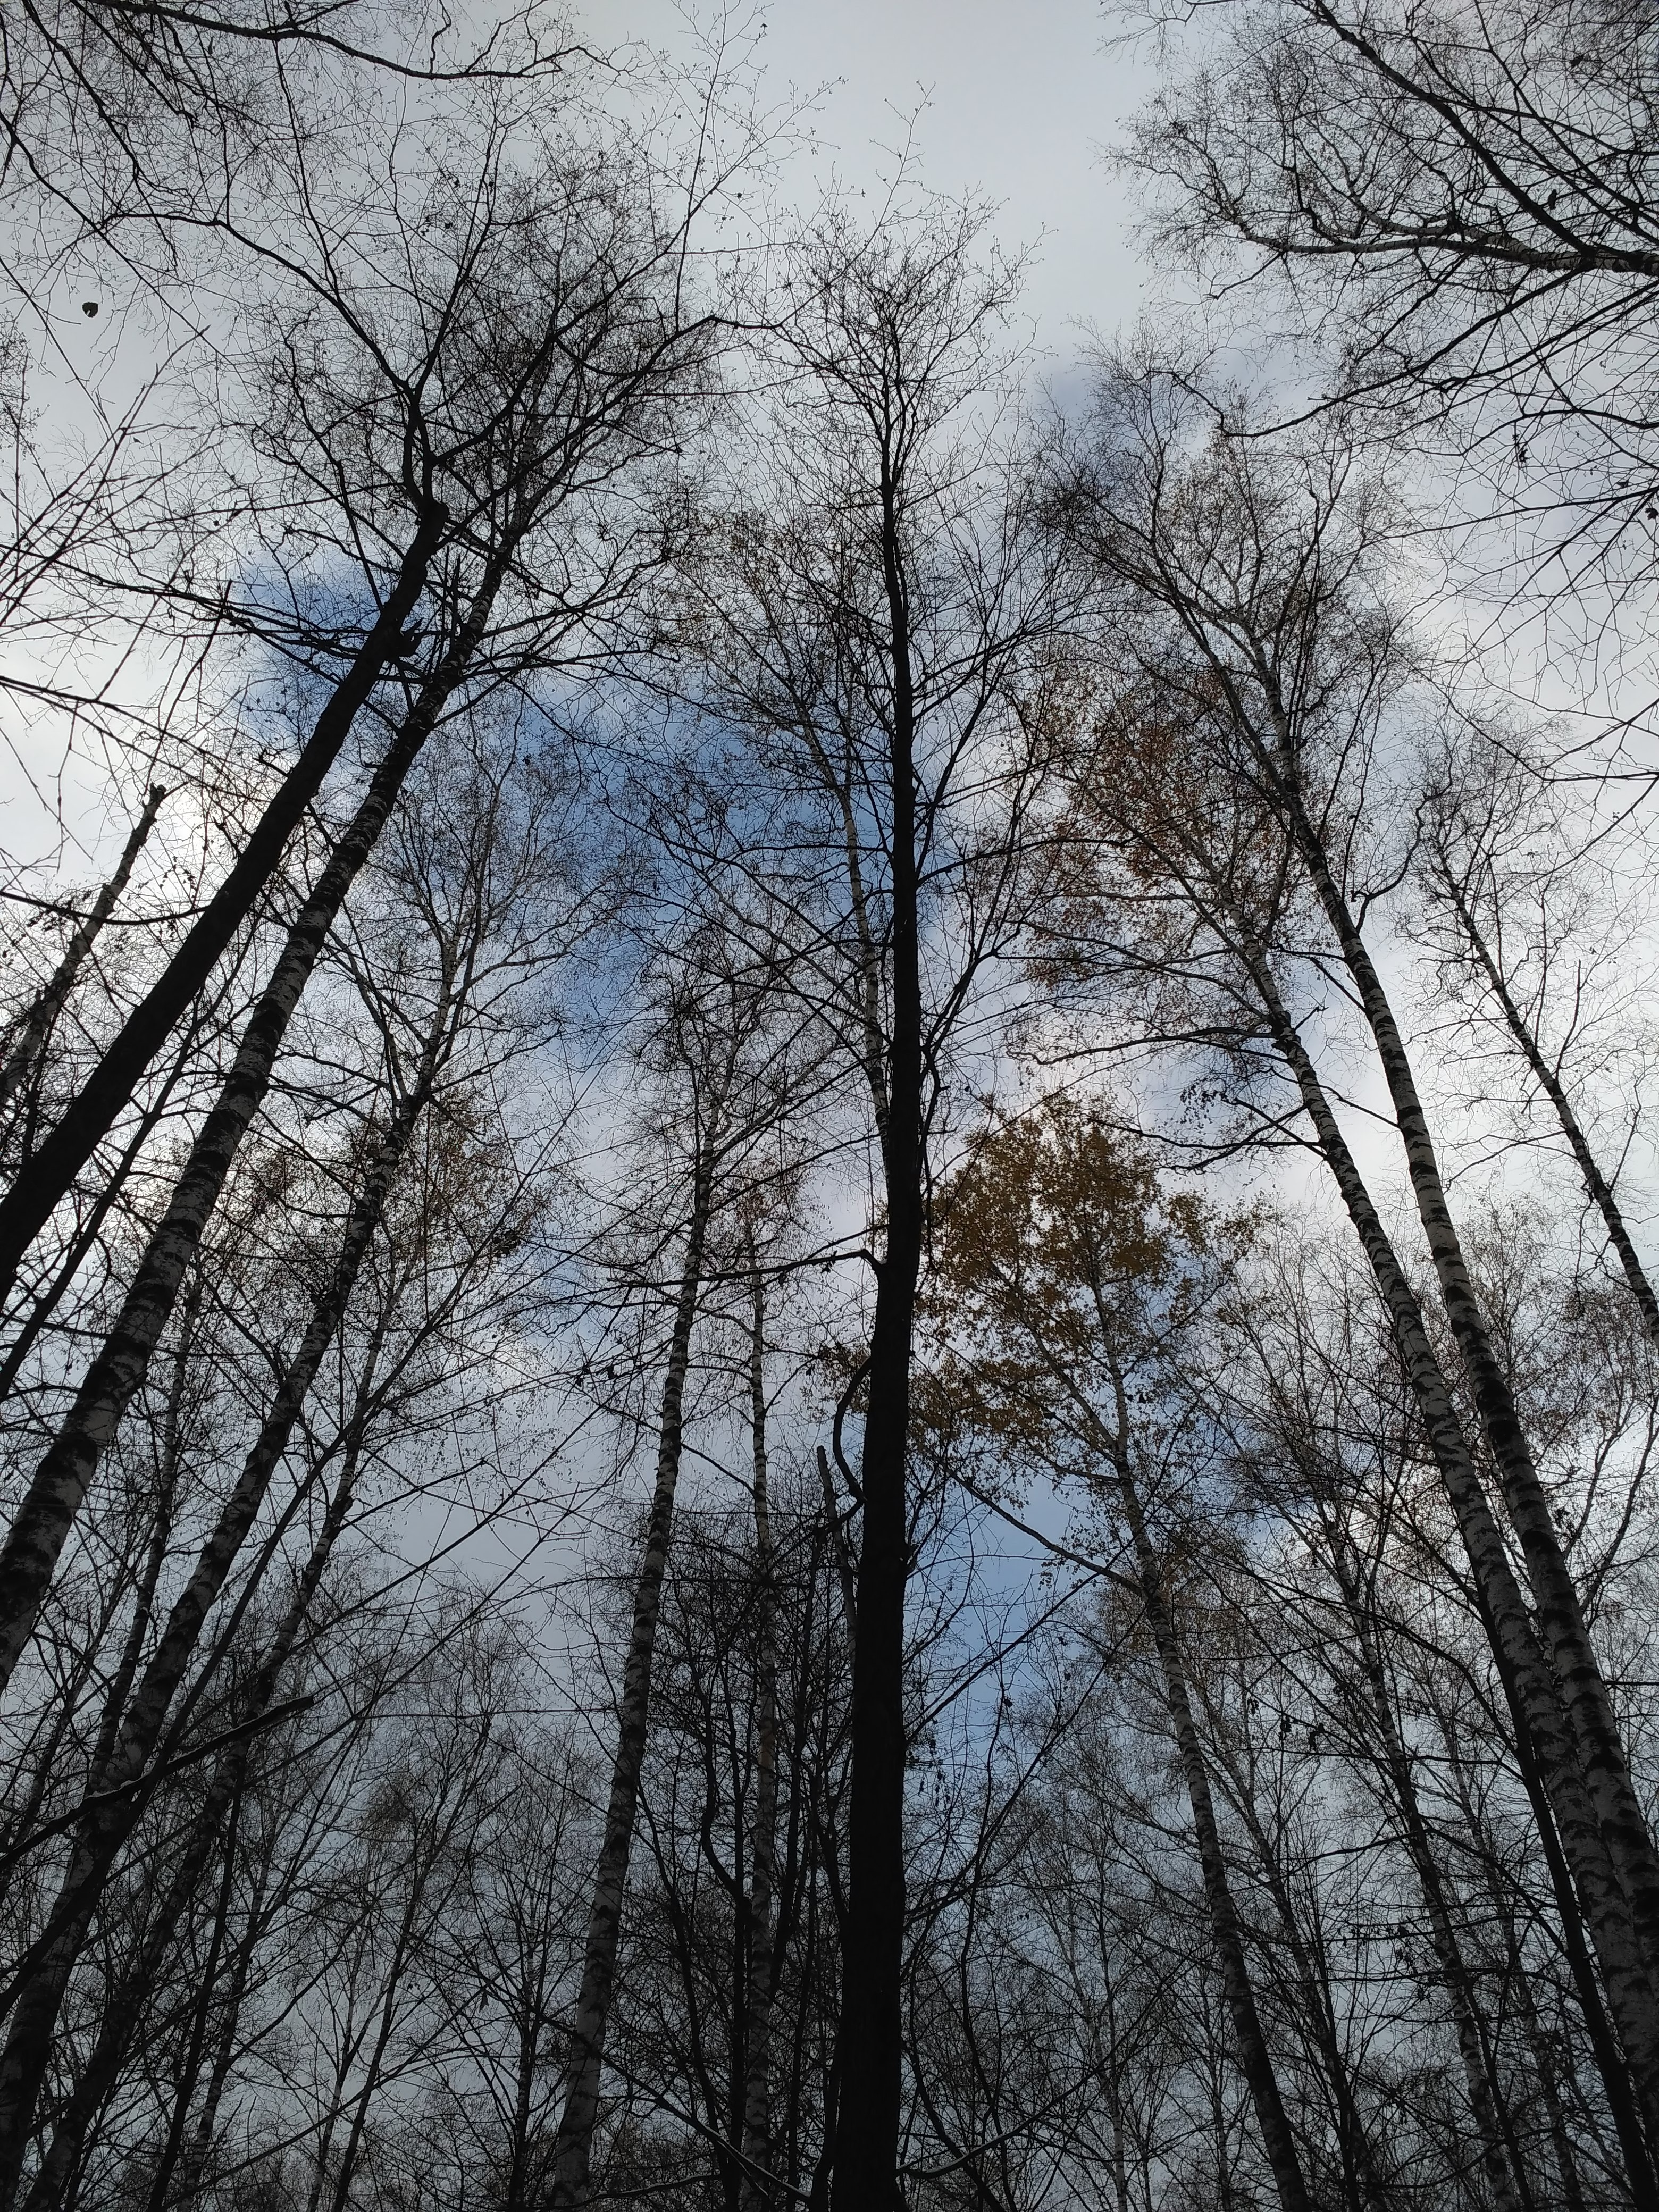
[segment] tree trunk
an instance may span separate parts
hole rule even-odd
[[[742,2212],[767,2212],[775,2197],[767,2180],[773,2164],[770,2072],[775,1967],[774,1900],[777,1838],[777,1677],[775,1641],[775,1573],[769,1518],[764,1376],[764,1296],[758,1270],[754,1273],[750,1378],[755,1541],[757,1759],[755,1808],[750,1843],[746,2058],[742,2146],[744,2160],[738,2195]]]
[[[904,1801],[907,1747],[903,1702],[905,1607],[908,1567],[907,1474],[913,1327],[923,1241],[923,1068],[915,757],[915,726],[908,596],[900,556],[899,494],[886,450],[882,456],[882,538],[893,684],[890,765],[891,805],[890,988],[892,1008],[882,1142],[887,1230],[871,1337],[862,1464],[863,1529],[857,1582],[848,1828],[848,1899],[838,2045],[840,2082],[833,2164],[834,2212],[889,2212],[900,2200],[897,2166],[902,2118],[902,1974],[905,1905]]]
[[[188,1905],[225,1812],[240,1801],[253,1746],[246,1739],[221,1754],[165,1900],[148,1929],[142,1953],[106,2006],[93,2059],[56,2127],[51,2145],[22,2212],[51,2212],[77,2158],[87,2126],[117,2078],[165,1957],[171,1935]],[[289,1605],[241,1704],[246,1719],[257,1721],[270,1710],[282,1674],[296,1645],[337,1539],[348,1517],[360,1462],[361,1435],[353,1432],[340,1480]],[[151,2189],[152,2207],[161,2205],[179,2146],[170,2141],[169,2154]],[[15,2187],[15,2169],[0,2203],[9,2203]],[[102,2069],[102,2087],[94,2078],[94,2069]]]
[[[149,834],[167,792],[159,783],[152,787],[114,871],[84,916],[76,924],[57,969],[36,997],[19,1026],[15,1042],[0,1067],[0,1110],[3,1110],[35,1070],[56,1022],[98,937],[125,889],[137,858]]]
[[[9,1396],[24,1364],[70,1287],[81,1278],[81,1272],[155,1132],[173,1109],[175,1093],[195,1057],[203,1009],[199,1004],[195,1016],[182,1031],[170,1064],[147,1098],[143,1109],[135,1116],[125,1141],[57,1258],[54,1270],[19,1310],[17,1331],[0,1364],[0,1401]]]
[[[1309,1948],[1273,1841],[1264,1826],[1249,1777],[1231,1757],[1224,1738],[1217,1737],[1217,1761],[1231,1782],[1233,1804],[1254,1847],[1265,1885],[1273,1903],[1301,1998],[1303,2016],[1332,2096],[1345,2203],[1354,2212],[1364,2203],[1380,2212],[1389,2204],[1391,2193],[1380,2171],[1375,2145],[1355,2098],[1352,2076],[1342,2049],[1331,1994],[1327,1953]],[[1199,1691],[1212,1725],[1217,1718],[1200,1681]]]
[[[1474,1986],[1452,1915],[1451,1905],[1419,1799],[1409,1753],[1397,1728],[1386,1669],[1376,1638],[1375,1617],[1364,1602],[1358,1580],[1343,1558],[1341,1534],[1332,1535],[1331,1559],[1351,1625],[1368,1694],[1369,1718],[1376,1734],[1407,1853],[1413,1865],[1429,1923],[1431,1942],[1452,2018],[1490,2198],[1499,2212],[1533,2212],[1533,2198],[1522,2163],[1514,2157],[1513,2131],[1505,2125]]]
[[[1460,924],[1510,1030],[1535,1079],[1553,1106],[1580,1173],[1587,1195],[1600,1213],[1650,1337],[1659,1344],[1659,1299],[1637,1253],[1612,1187],[1601,1170],[1556,1068],[1546,1060],[1533,1029],[1524,1018],[1461,889],[1443,860],[1441,873]]]
[[[112,1749],[93,1774],[90,1797],[45,1936],[44,1954],[23,1983],[0,2062],[0,2205],[15,2181],[49,2061],[57,2014],[115,1858],[143,1813],[148,1794],[139,1784],[161,1740],[164,1725],[208,1613],[220,1592],[281,1457],[328,1345],[333,1337],[435,1075],[447,1010],[440,1007],[413,1090],[407,1095],[383,1139],[350,1215],[337,1260],[254,1447],[143,1673]],[[268,1662],[259,1678],[263,1703],[269,1703],[281,1656]],[[283,1657],[301,1623],[296,1618],[277,1648]]]
[[[65,1113],[28,1162],[27,1171],[0,1202],[0,1302],[9,1291],[24,1254],[131,1097],[144,1071],[205,984],[214,968],[274,877],[289,840],[314,799],[349,736],[357,714],[398,655],[405,626],[420,600],[448,517],[442,502],[427,497],[388,597],[318,719],[297,760],[270,800],[227,878],[189,930],[161,976],[133,1011]]]
[[[1531,1621],[1414,1295],[1260,945],[1240,923],[1237,942],[1280,1054],[1296,1080],[1304,1105],[1374,1273],[1488,1620],[1498,1669],[1524,1719],[1589,1924],[1612,2008],[1650,2136],[1659,2140],[1659,2017],[1631,1908],[1590,1802],[1558,1699],[1553,1675],[1533,1632]]]
[[[236,2034],[258,1946],[269,1860],[257,1865],[246,1918],[228,1979],[206,2093],[188,2144],[178,2154],[182,2168],[174,2204],[176,2212],[193,2212],[206,2185],[219,2110],[234,2061]],[[154,2177],[147,2212],[167,2212],[174,2168],[168,2168]]]
[[[292,926],[274,972],[251,1016],[230,1073],[194,1144],[161,1222],[152,1234],[117,1322],[81,1385],[74,1406],[39,1467],[0,1553],[0,1688],[4,1688],[30,1634],[65,1540],[101,1456],[143,1376],[172,1309],[182,1275],[202,1237],[246,1130],[265,1097],[289,1022],[355,878],[372,852],[409,771],[480,644],[505,566],[501,557],[490,567],[453,641],[425,685]]]
[[[83,1824],[52,1917],[60,1928],[46,1963],[26,1983],[0,2063],[0,2191],[25,2140],[45,2072],[58,2006],[114,1860],[143,1811],[146,1792],[135,1786],[150,1764],[204,1625],[257,1513],[348,1300],[435,1073],[441,1017],[429,1042],[416,1087],[404,1102],[384,1138],[350,1215],[336,1267],[276,1393],[273,1407],[186,1584],[173,1606],[111,1751],[94,1772],[90,1795],[99,1802]]]
[[[1495,1354],[1449,1207],[1426,1115],[1389,1000],[1293,780],[1280,774],[1276,786],[1299,853],[1358,990],[1387,1082],[1417,1204],[1445,1310],[1471,1384],[1513,1525],[1521,1542],[1542,1635],[1552,1660],[1572,1740],[1599,1824],[1626,1894],[1647,1975],[1659,1986],[1659,1857],[1631,1778],[1621,1733],[1509,1382]]]
[[[49,2147],[23,2203],[22,2212],[52,2212],[80,2158],[88,2131],[116,2084],[135,2031],[142,2019],[181,1919],[189,1908],[227,1814],[234,1812],[246,1769],[246,1753],[227,1761],[214,1780],[167,1889],[147,1925],[139,1951],[106,2008],[92,2054],[56,2123]],[[15,2170],[9,2175],[4,2201],[9,2204],[17,2183]]]
[[[1216,1955],[1237,2052],[1283,2212],[1311,2212],[1311,2202],[1254,1996],[1238,1916],[1225,1867],[1206,1763],[1194,1716],[1174,1622],[1164,1589],[1160,1563],[1149,1534],[1126,1452],[1121,1443],[1114,1455],[1114,1472],[1131,1531],[1141,1597],[1164,1674],[1166,1703],[1185,1780]]]
[[[587,2202],[592,2141],[598,2119],[605,2037],[613,1990],[623,1906],[647,1730],[652,1666],[683,1447],[683,1408],[713,1194],[714,1170],[712,1136],[700,1139],[687,1241],[661,1398],[655,1484],[635,1595],[609,1805],[594,1886],[582,1977],[571,2028],[574,2057],[551,2157],[550,2203],[555,2212],[575,2212]]]
[[[1584,2212],[1584,2200],[1558,2089],[1553,2058],[1547,2050],[1532,1995],[1531,1980],[1514,1915],[1504,1856],[1487,1827],[1480,1797],[1462,1753],[1458,1732],[1449,1714],[1439,1713],[1440,1731],[1469,1843],[1469,1855],[1478,1868],[1504,1949],[1509,1990],[1523,2027],[1549,2124],[1558,2166],[1564,2212]]]
[[[190,2038],[173,2095],[167,2136],[152,2179],[148,2202],[149,2212],[164,2212],[172,2179],[182,2148],[190,2112],[204,2062],[210,2021],[229,1926],[235,1872],[240,1790],[228,1826],[221,1880],[207,1957],[192,2008]],[[50,2198],[35,2206],[32,2198],[25,2204],[25,2212],[52,2212]]]

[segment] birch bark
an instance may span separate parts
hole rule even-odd
[[[152,829],[166,793],[161,785],[153,786],[112,876],[101,888],[88,912],[77,922],[57,969],[31,1005],[18,1030],[16,1040],[0,1068],[0,1111],[5,1108],[34,1072],[55,1024],[102,928],[113,912]]]
[[[387,1197],[437,1078],[453,1011],[450,992],[441,994],[414,1079],[380,1139],[349,1214],[334,1266],[280,1382],[267,1417],[183,1590],[178,1596],[106,1755],[94,1771],[89,1796],[96,1802],[83,1819],[51,1920],[59,1931],[21,1990],[0,2061],[0,2203],[20,2167],[47,2065],[58,2012],[111,1868],[144,1809],[147,1794],[138,1784],[153,1759],[201,1632],[258,1513],[380,1226]]]
[[[1659,2140],[1659,2014],[1631,1907],[1584,1782],[1547,1658],[1541,1649],[1413,1292],[1261,946],[1234,914],[1237,944],[1279,1051],[1297,1083],[1302,1103],[1372,1268],[1491,1627],[1495,1656],[1524,1717],[1589,1923],[1613,2013],[1646,2125]]]
[[[220,1756],[170,1885],[145,1932],[143,1947],[107,2005],[88,2066],[57,2121],[44,2159],[24,2203],[22,2212],[52,2212],[79,2158],[86,2131],[118,2076],[179,1923],[187,1909],[217,1833],[244,1790],[253,1746],[246,1739]],[[246,1718],[256,1721],[270,1710],[282,1674],[301,1636],[333,1547],[349,1516],[360,1462],[359,1419],[327,1513],[288,1608],[241,1704]],[[150,2192],[151,2212],[160,2212],[179,2151],[177,2136],[171,2137]],[[247,1960],[239,1960],[239,1979],[246,1980]]]
[[[1659,1857],[1632,1780],[1621,1732],[1522,1421],[1472,1284],[1446,1195],[1427,1117],[1390,1001],[1291,772],[1274,761],[1275,791],[1310,881],[1335,934],[1371,1032],[1390,1096],[1417,1206],[1447,1315],[1470,1382],[1511,1521],[1522,1547],[1541,1632],[1553,1668],[1574,1748],[1612,1859],[1627,1897],[1646,1973],[1659,1988]]]

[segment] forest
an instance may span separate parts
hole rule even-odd
[[[1659,2212],[1659,18],[1646,0],[1120,0],[1090,30],[1133,98],[1098,152],[1101,234],[1133,233],[1143,300],[1079,299],[1068,353],[1032,341],[1030,267],[989,200],[929,185],[925,112],[871,190],[841,178],[740,0],[690,11],[666,46],[530,0],[4,0],[0,44],[0,2212]]]

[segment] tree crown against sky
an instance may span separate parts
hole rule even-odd
[[[391,6],[82,8],[64,0],[0,25],[7,489],[0,715],[29,799],[6,870],[0,1095],[0,2207],[151,2212],[783,2211],[1634,2212],[1659,2205],[1659,1847],[1656,1847],[1649,762],[1584,647],[1616,618],[1626,699],[1645,665],[1650,27],[1618,10],[1237,2],[1162,23],[1167,67],[1124,143],[1164,306],[1055,374],[1024,341],[1030,268],[988,201],[930,191],[906,102],[881,175],[799,187],[806,122],[746,17],[710,15],[656,54],[648,21]],[[1553,715],[1530,709],[1472,630],[1535,642],[1540,590],[1562,639]]]

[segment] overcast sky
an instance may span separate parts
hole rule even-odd
[[[981,190],[1000,204],[997,229],[1005,246],[1037,247],[1027,295],[1042,344],[1062,362],[1076,351],[1085,322],[1109,330],[1133,322],[1139,312],[1139,276],[1127,232],[1131,213],[1124,193],[1101,161],[1146,79],[1119,53],[1106,53],[1101,0],[775,0],[761,13],[767,29],[759,50],[771,97],[830,87],[817,110],[818,170],[856,185],[874,183],[919,103],[927,100],[915,132],[922,181],[944,193]],[[578,0],[579,21],[599,44],[633,40],[672,48],[680,42],[683,15],[669,0]]]

